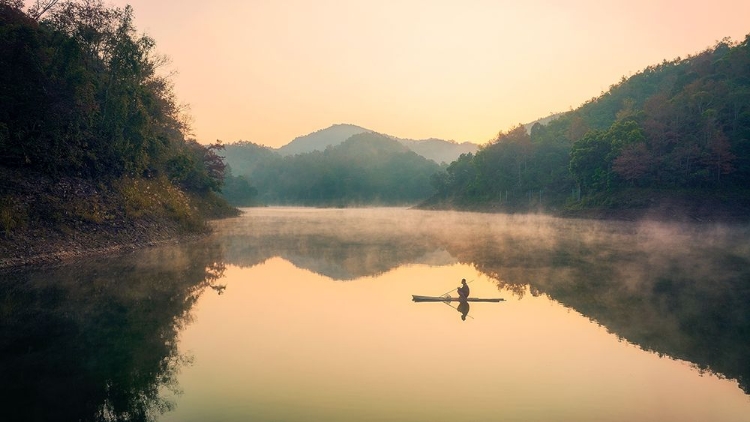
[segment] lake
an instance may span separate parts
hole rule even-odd
[[[213,222],[214,234],[203,240],[157,247],[53,268],[8,272],[0,282],[0,420],[324,421],[750,421],[750,226],[570,220],[538,215],[503,215],[387,208],[357,209],[253,208],[236,218]],[[468,280],[472,298],[505,298],[500,303],[415,303],[411,296],[454,294],[462,279]]]

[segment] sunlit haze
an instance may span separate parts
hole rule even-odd
[[[155,39],[158,51],[170,57],[178,99],[190,105],[194,136],[202,143],[245,140],[273,147],[283,146],[294,138],[339,123],[351,123],[386,134],[413,139],[436,138],[484,143],[508,128],[575,107],[607,90],[610,85],[650,65],[700,52],[725,37],[741,41],[750,31],[750,2],[734,0],[524,1],[427,0],[275,1],[117,0],[108,4],[134,7],[137,28]]]

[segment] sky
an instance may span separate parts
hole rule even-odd
[[[656,63],[701,52],[727,36],[741,42],[750,31],[750,0],[675,1],[651,0],[515,0],[219,0],[104,0],[107,5],[133,7],[137,29],[155,39],[158,52],[169,57],[178,100],[189,106],[193,135],[200,143],[248,141],[277,148],[296,138],[334,124],[349,123],[394,136],[415,139],[436,138],[482,144],[514,126],[577,107],[607,90],[621,79]]]

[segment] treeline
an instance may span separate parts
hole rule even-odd
[[[132,7],[118,8],[105,6],[100,0],[41,1],[24,13],[21,0],[0,0],[0,167],[26,173],[31,172],[56,178],[74,177],[114,186],[122,180],[145,180],[205,198],[220,190],[225,165],[217,153],[221,145],[204,146],[187,136],[189,129],[181,106],[175,97],[169,75],[162,70],[168,59],[156,53],[154,40],[136,31]]]
[[[430,184],[430,177],[442,169],[438,164],[415,153],[391,138],[380,134],[368,132],[352,136],[341,144],[318,151],[288,156],[282,156],[272,150],[247,142],[226,145],[226,158],[230,171],[224,192],[230,202],[237,205],[253,205],[259,203],[316,206],[381,205],[394,205],[415,204],[429,197],[434,191]]]
[[[437,192],[424,206],[515,209],[551,209],[597,207],[642,207],[659,196],[680,196],[699,201],[703,198],[731,197],[747,204],[750,181],[750,35],[742,42],[724,40],[697,55],[649,67],[629,78],[624,78],[602,95],[544,125],[536,124],[528,131],[519,126],[499,135],[475,154],[464,155],[431,180]]]

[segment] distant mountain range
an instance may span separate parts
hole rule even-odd
[[[523,124],[524,128],[526,129],[527,133],[531,133],[531,130],[535,124],[539,124],[545,126],[551,122],[559,118],[564,115],[564,112],[557,113],[553,113],[546,117],[538,119],[529,123]]]
[[[374,131],[359,126],[348,124],[337,124],[294,139],[288,144],[275,150],[282,156],[296,155],[316,151],[324,151],[327,147],[339,145],[352,136],[363,133],[375,133]],[[443,162],[450,163],[458,158],[461,154],[474,153],[478,150],[479,145],[469,142],[460,143],[433,138],[421,140],[404,139],[389,135],[384,135],[395,140],[416,153],[439,164]]]
[[[223,193],[230,203],[242,206],[251,205],[250,200],[267,204],[319,206],[378,205],[403,205],[419,203],[434,193],[430,178],[441,171],[441,166],[434,161],[419,154],[392,137],[370,131],[349,136],[344,142],[333,145],[330,137],[320,136],[320,131],[310,138],[296,141],[298,146],[318,141],[317,148],[310,151],[284,156],[270,148],[246,142],[225,145],[225,161],[231,171],[226,179]],[[333,130],[351,129],[339,127]]]
[[[342,144],[347,139],[354,135],[373,131],[355,125],[345,124],[337,124],[324,129],[319,130],[306,135],[297,137],[287,144],[275,150],[281,155],[286,156],[312,152],[313,151],[324,151],[327,147]]]

